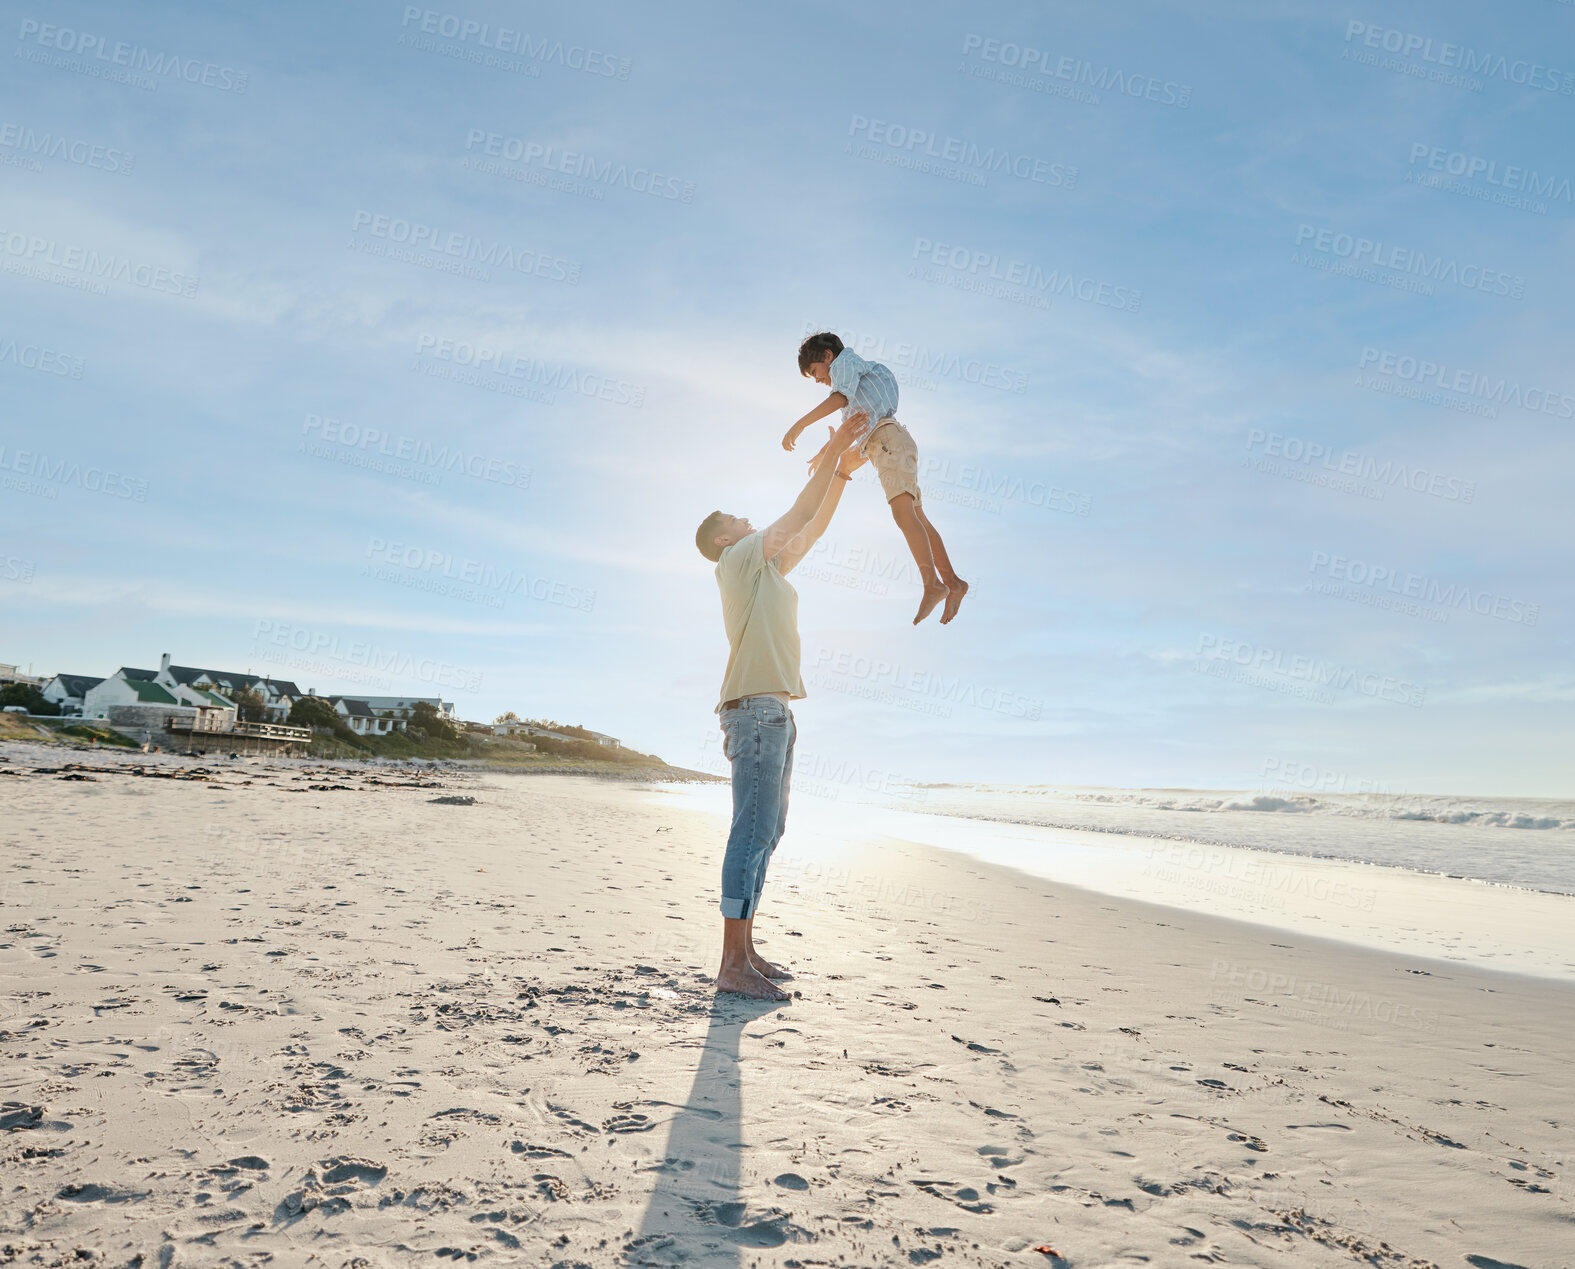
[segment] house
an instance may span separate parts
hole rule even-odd
[[[366,699],[340,696],[331,696],[326,698],[349,730],[359,735],[386,735],[396,727],[395,720],[390,717],[376,715]]]
[[[0,663],[0,686],[14,683],[23,685],[42,686],[46,680],[41,677],[37,677],[21,672],[17,665]]]
[[[323,698],[330,702],[348,727],[360,734],[383,735],[395,730],[404,731],[414,715],[415,705],[422,703],[431,705],[443,719],[458,724],[455,704],[436,698],[381,696],[365,697],[330,696]],[[367,723],[370,718],[375,726]]]
[[[543,727],[533,723],[520,724],[525,735],[538,736],[563,741],[574,741],[580,738]]]
[[[236,720],[236,709],[233,703],[206,689],[173,682],[167,685],[158,681],[157,672],[122,666],[115,674],[96,683],[83,694],[81,711],[84,718],[104,721],[115,727],[157,732],[166,730],[171,720],[178,720],[195,731],[230,731]]]
[[[43,697],[60,707],[62,715],[80,715],[83,711],[83,703],[86,692],[104,681],[101,677],[67,674],[56,674],[42,689]]]
[[[238,718],[238,708],[227,699],[207,689],[180,685],[175,694],[182,703],[192,705],[197,711],[193,726],[193,730],[225,732],[233,731]]]
[[[264,722],[286,723],[293,702],[305,694],[293,681],[275,679],[244,673],[171,665],[167,653],[161,659],[161,669],[154,674],[154,679],[172,691],[174,684],[209,690],[233,699],[238,692],[255,691],[263,698]]]
[[[455,704],[436,698],[380,696],[360,697],[376,715],[393,719],[399,730],[404,730],[405,724],[413,715],[415,704],[422,703],[431,705],[441,717],[451,722],[458,722]]]
[[[84,694],[83,716],[89,718],[114,722],[117,715],[126,711],[144,711],[134,716],[127,716],[127,726],[143,722],[152,727],[155,722],[162,729],[157,713],[167,716],[194,716],[194,709],[183,708],[175,696],[153,680],[151,672],[122,667],[114,675],[102,680]]]
[[[495,724],[493,729],[495,734],[512,735],[539,736],[561,741],[581,741],[590,739],[601,745],[612,748],[620,747],[620,741],[612,736],[585,729],[585,736],[576,736],[546,728],[534,723],[517,721]]]

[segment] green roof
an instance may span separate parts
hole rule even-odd
[[[188,686],[188,690],[201,697],[205,697],[211,705],[225,709],[231,709],[235,708],[232,702],[217,694],[206,689],[192,687]]]
[[[126,683],[142,703],[165,704],[178,705],[177,699],[156,683],[149,681],[127,679]]]

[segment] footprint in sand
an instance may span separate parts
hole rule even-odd
[[[114,1187],[97,1183],[69,1184],[58,1191],[56,1198],[66,1201],[82,1203],[104,1202],[109,1203],[138,1202],[148,1197],[148,1192],[141,1192],[118,1189]]]
[[[530,1144],[515,1140],[510,1147],[512,1152],[533,1159],[538,1159],[554,1157],[573,1158],[570,1153],[553,1147]]]
[[[0,1105],[0,1130],[18,1130],[35,1128],[41,1121],[44,1109],[40,1106],[32,1106],[22,1103],[8,1101]]]
[[[1023,1157],[1012,1158],[1005,1148],[995,1145],[986,1145],[977,1148],[977,1152],[992,1169],[1000,1171],[1023,1162]]]
[[[948,1181],[932,1179],[921,1179],[910,1182],[916,1187],[935,1197],[951,1202],[963,1210],[978,1214],[990,1214],[995,1210],[992,1204],[981,1201],[977,1190],[967,1186]]]
[[[323,1171],[321,1178],[324,1183],[335,1185],[353,1181],[376,1186],[386,1178],[388,1169],[385,1165],[354,1157],[342,1157],[323,1161]]]

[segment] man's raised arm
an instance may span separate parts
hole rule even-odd
[[[839,479],[834,479],[822,502],[808,525],[785,544],[780,553],[780,572],[786,575],[812,550],[827,528],[837,509],[846,483],[851,479],[854,472],[867,461],[854,447],[842,452],[835,464]]]
[[[867,417],[862,411],[848,417],[832,436],[825,461],[821,462],[789,510],[765,530],[763,545],[764,558],[768,561],[810,524],[824,499],[835,476],[838,464],[833,460],[849,449],[860,432]]]

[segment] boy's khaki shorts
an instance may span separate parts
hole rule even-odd
[[[904,493],[910,494],[916,507],[921,505],[921,495],[917,480],[917,455],[916,444],[907,429],[894,418],[887,418],[878,425],[866,442],[865,449],[871,463],[878,476],[887,502]]]

